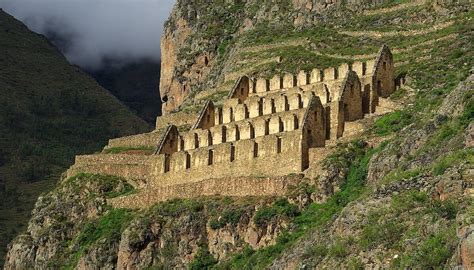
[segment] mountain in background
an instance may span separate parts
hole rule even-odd
[[[99,84],[110,92],[133,112],[150,124],[154,125],[157,116],[161,115],[161,102],[159,89],[160,69],[160,62],[153,59],[121,59],[118,57],[108,57],[102,60],[101,66],[83,68],[84,71],[96,80]],[[71,49],[71,45],[75,38],[74,34],[66,31],[58,32],[50,29],[45,32],[45,37],[65,54]]]
[[[73,163],[75,154],[90,153],[100,150],[110,138],[145,132],[151,128],[148,124],[133,113],[116,98],[85,73],[77,67],[70,65],[63,55],[43,36],[33,33],[24,25],[0,9],[0,230],[0,265],[2,265],[7,244],[16,234],[24,229],[32,208],[39,194],[50,190],[54,185],[64,170]]]
[[[112,60],[107,60],[105,65],[98,70],[86,70],[101,86],[108,90],[124,104],[127,106],[141,118],[152,125],[154,125],[157,116],[161,115],[161,102],[159,92],[160,63],[152,60],[143,59],[130,63],[123,63]]]

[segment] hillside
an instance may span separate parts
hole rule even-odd
[[[90,153],[101,149],[108,139],[147,131],[150,126],[133,114],[115,98],[77,67],[71,66],[60,52],[43,37],[30,31],[21,23],[0,9],[0,217],[0,264],[2,264],[7,244],[18,233],[24,230],[35,201],[39,195],[52,189],[63,171],[72,164],[75,155],[81,153]]]
[[[140,117],[153,126],[157,116],[161,114],[161,102],[158,89],[159,83],[160,64],[156,62],[148,60],[139,60],[134,63],[122,64],[113,62],[106,64],[98,70],[93,70],[87,71],[99,84],[110,92]]]
[[[53,190],[38,199],[27,231],[11,242],[5,269],[41,268],[195,269],[426,269],[472,267],[473,253],[474,141],[473,137],[474,99],[473,5],[467,1],[329,1],[303,0],[285,1],[200,1],[196,3],[178,0],[167,23],[162,41],[161,94],[164,101],[162,122],[177,125],[137,137],[125,138],[114,143],[128,143],[163,136],[159,148],[108,148],[99,155],[80,157],[77,161],[92,159],[92,163],[75,164]],[[230,102],[231,90],[240,89],[241,76],[270,79],[265,84],[287,73],[298,74],[376,58],[383,43],[391,48],[397,82],[403,82],[394,93],[380,101],[375,112],[348,123],[347,135],[330,141],[311,156],[310,166],[301,173],[290,173],[279,178],[293,183],[282,196],[244,196],[262,190],[262,185],[276,179],[262,175],[237,179],[227,178],[212,196],[198,196],[210,191],[194,183],[178,186],[178,197],[190,192],[188,197],[149,204],[172,188],[151,189],[162,180],[159,176],[151,186],[142,186],[149,176],[140,169],[141,161],[155,161],[169,134],[189,131],[190,127],[186,117],[190,115],[202,121],[211,100],[218,112]],[[213,168],[217,154],[209,150],[207,159],[198,159],[207,168]],[[248,193],[217,196],[240,184]],[[182,152],[185,161],[180,167],[192,172],[191,161]],[[253,144],[251,158],[259,158],[259,148]],[[124,177],[91,173],[87,170],[120,174]],[[177,169],[167,164],[164,151],[163,171]],[[158,164],[146,165],[156,174]],[[276,115],[272,99],[269,114]],[[290,90],[280,86],[279,96]],[[194,140],[193,151],[199,147],[199,140]],[[253,170],[252,163],[242,170]],[[279,120],[277,130],[282,131]]]

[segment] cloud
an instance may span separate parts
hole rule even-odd
[[[0,0],[0,7],[26,24],[31,30],[47,35],[62,50],[70,62],[89,69],[95,69],[100,67],[106,59],[111,59],[117,62],[131,62],[142,59],[159,60],[160,55],[159,42],[163,29],[163,24],[167,19],[175,0]]]

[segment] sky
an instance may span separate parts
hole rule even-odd
[[[50,37],[53,41],[63,52],[71,63],[75,64],[87,69],[100,69],[103,65],[105,59],[110,59],[120,63],[130,63],[141,59],[159,60],[160,54],[159,44],[164,24],[170,13],[175,0],[0,0],[0,8],[23,22],[32,30]]]

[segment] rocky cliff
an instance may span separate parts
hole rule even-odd
[[[245,198],[209,197],[190,200],[171,200],[142,210],[116,209],[107,204],[107,199],[133,194],[134,189],[122,179],[108,176],[81,174],[61,181],[55,189],[38,200],[27,230],[10,243],[5,269],[45,268],[168,269],[368,269],[403,268],[423,269],[472,267],[473,248],[473,126],[474,110],[472,69],[474,65],[472,4],[468,2],[431,1],[249,1],[178,2],[170,17],[162,41],[163,55],[161,91],[167,113],[178,110],[192,112],[202,107],[205,101],[212,100],[219,106],[235,80],[242,74],[272,76],[277,73],[336,66],[340,63],[373,58],[382,43],[393,48],[398,80],[406,83],[380,105],[382,109],[363,121],[352,124],[361,130],[316,154],[324,157],[301,176],[304,180],[282,197],[251,197]],[[386,104],[398,104],[395,111]]]

